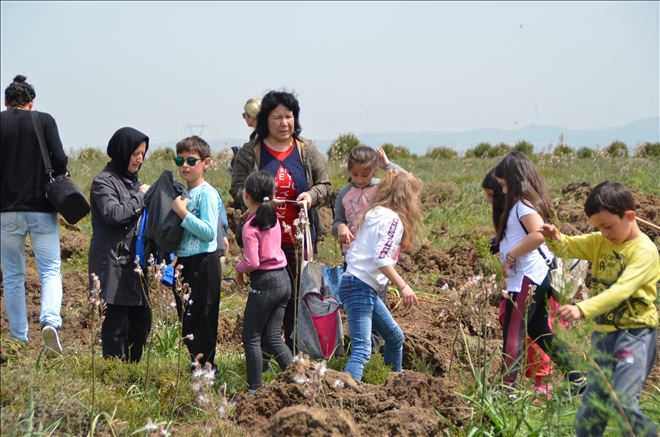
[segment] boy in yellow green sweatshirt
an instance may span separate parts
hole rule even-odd
[[[600,231],[573,237],[562,235],[554,225],[546,224],[540,229],[552,251],[559,256],[589,260],[592,265],[591,298],[573,305],[564,305],[559,308],[559,317],[570,322],[582,319],[596,321],[595,330],[591,339],[596,367],[589,376],[582,404],[576,415],[576,436],[601,436],[608,424],[608,403],[622,416],[623,431],[625,435],[658,436],[656,426],[639,408],[639,398],[642,387],[652,368],[656,355],[658,312],[654,303],[657,297],[656,285],[660,277],[660,264],[658,250],[649,237],[640,231],[636,221],[635,202],[630,192],[621,183],[605,181],[594,188],[586,200],[584,210],[591,224]]]

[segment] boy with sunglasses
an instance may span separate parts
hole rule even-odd
[[[180,290],[174,290],[178,314],[183,326],[183,336],[192,361],[201,356],[198,360],[203,367],[207,361],[215,368],[214,360],[217,337],[221,276],[219,256],[220,250],[217,240],[218,224],[223,207],[221,198],[217,190],[204,180],[204,173],[211,167],[210,146],[199,136],[191,136],[180,141],[176,146],[177,157],[173,160],[179,169],[179,175],[187,183],[188,195],[184,200],[179,196],[173,202],[172,209],[182,220],[181,225],[184,229],[184,235],[176,251],[177,263],[183,266],[181,273],[181,284],[187,283],[190,287],[189,294],[182,298]]]

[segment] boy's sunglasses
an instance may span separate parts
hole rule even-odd
[[[186,163],[191,167],[196,165],[197,161],[201,161],[203,159],[190,156],[186,158],[178,156],[174,158],[175,165],[179,167],[183,166],[184,162],[188,162]]]

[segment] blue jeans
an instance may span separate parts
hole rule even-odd
[[[640,393],[656,359],[657,330],[648,328],[622,330],[609,333],[593,333],[591,341],[593,351],[592,355],[598,367],[593,369],[588,376],[588,384],[583,397],[582,404],[576,415],[576,437],[603,436],[610,414],[619,417],[625,417],[627,423],[620,427],[624,436],[658,436],[656,425],[641,410],[639,406]],[[611,389],[616,394],[616,398],[612,396]]]
[[[4,286],[4,297],[9,323],[11,337],[26,342],[28,341],[28,325],[25,294],[25,238],[29,233],[42,288],[40,322],[42,326],[49,325],[57,329],[61,327],[62,321],[60,315],[62,296],[62,285],[60,251],[57,214],[41,212],[4,212],[0,214],[1,235],[1,256]]]
[[[403,332],[391,315],[385,304],[377,295],[375,290],[365,283],[352,275],[343,275],[339,290],[339,295],[347,315],[351,345],[351,353],[345,369],[357,381],[361,381],[365,365],[371,357],[371,337],[372,325],[385,341],[384,352],[384,361],[395,371],[402,371],[403,345],[404,337]]]

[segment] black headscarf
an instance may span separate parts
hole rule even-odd
[[[138,180],[138,176],[137,172],[133,174],[128,171],[128,166],[132,155],[142,142],[146,142],[146,147],[145,154],[149,144],[149,138],[143,133],[131,127],[123,127],[116,131],[111,138],[108,144],[107,153],[111,160],[107,165],[106,168],[120,176],[129,184],[135,184]]]

